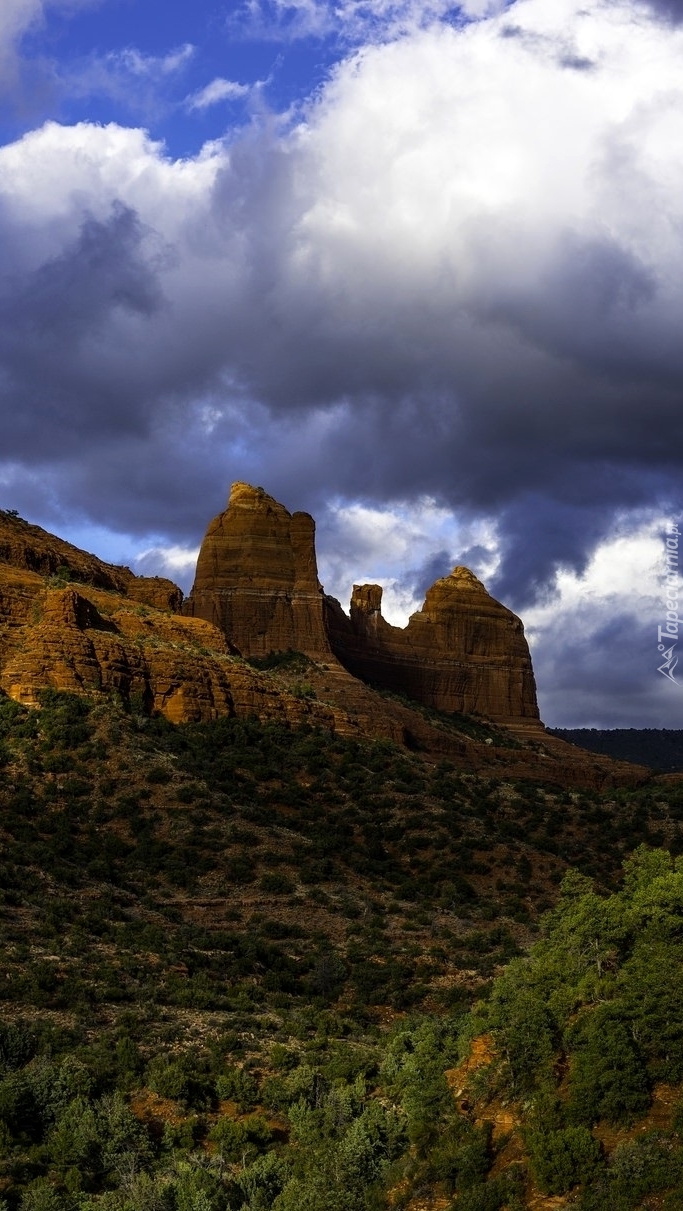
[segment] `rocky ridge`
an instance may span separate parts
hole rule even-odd
[[[0,512],[0,689],[20,703],[37,705],[41,689],[50,688],[79,692],[115,692],[142,711],[163,713],[172,722],[203,721],[223,715],[253,716],[297,724],[314,717],[321,726],[334,727],[335,712],[276,688],[270,681],[231,654],[223,634],[211,623],[179,614],[183,592],[164,578],[136,577],[129,569],[110,565],[13,515]]]
[[[455,760],[462,769],[485,771],[495,777],[528,778],[570,786],[628,785],[650,777],[648,770],[588,754],[548,735],[534,713],[522,718],[523,729],[500,728],[501,719],[479,718],[475,724],[380,694],[349,671],[334,654],[324,623],[329,611],[317,578],[312,521],[306,514],[292,515],[260,489],[239,485],[232,497],[239,526],[231,533],[224,514],[212,524],[201,552],[194,592],[178,614],[182,595],[175,585],[160,578],[138,578],[128,569],[109,565],[13,515],[0,512],[0,691],[27,705],[36,706],[44,688],[90,693],[115,692],[138,713],[159,713],[175,723],[210,720],[221,716],[252,717],[297,726],[305,722],[349,737],[382,737],[432,758]],[[243,658],[290,648],[306,653],[296,661],[260,671]],[[238,528],[245,566],[239,563]]]

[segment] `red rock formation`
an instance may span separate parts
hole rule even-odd
[[[0,564],[63,582],[71,581],[124,594],[142,604],[179,614],[182,605],[183,595],[179,587],[166,578],[137,576],[127,567],[109,564],[11,513],[0,510]]]
[[[31,609],[10,628],[0,626],[0,689],[17,701],[33,706],[38,705],[40,692],[47,687],[74,692],[117,691],[125,701],[138,701],[151,713],[161,713],[174,723],[206,720],[222,716],[256,717],[297,725],[307,720],[334,730],[338,718],[343,729],[342,711],[296,697],[228,653],[224,637],[215,627],[201,619],[184,618],[150,607],[142,611],[125,596],[92,588],[50,588],[38,577],[23,587],[31,596]],[[5,567],[0,564],[0,588],[4,583]]]
[[[232,488],[227,509],[212,521],[201,547],[194,586],[183,608],[186,615],[203,618],[219,627],[234,650],[249,658],[291,649],[329,662],[336,657],[351,674],[384,688],[403,693],[428,706],[451,712],[475,713],[510,722],[538,720],[534,680],[521,620],[493,599],[468,569],[459,568],[430,588],[424,606],[403,630],[389,625],[381,616],[381,588],[376,585],[354,586],[350,620],[333,599],[325,599],[317,577],[313,519],[306,513],[291,514],[261,488],[237,482]]]
[[[154,608],[178,614],[182,611],[183,594],[180,588],[168,579],[156,576],[152,577],[135,576],[131,573],[131,577],[126,583],[125,590],[126,596],[135,601]]]
[[[350,672],[368,682],[408,696],[425,705],[443,711],[482,715],[494,720],[514,723],[539,720],[531,659],[520,619],[489,595],[482,583],[465,567],[456,567],[450,576],[440,579],[428,590],[423,608],[412,615],[405,629],[389,625],[381,615],[382,588],[377,585],[354,586],[349,619],[336,601],[326,598],[326,624],[333,652]]]
[[[318,580],[314,541],[315,523],[310,515],[300,512],[291,514],[262,489],[238,482],[233,484],[227,509],[210,523],[200,551],[193,589],[183,608],[186,615],[206,619],[219,627],[233,647],[245,657],[262,656],[274,651],[294,650],[323,658],[332,658],[323,622],[323,592]]]
[[[260,673],[231,654],[225,637],[217,627],[200,617],[184,617],[154,605],[169,606],[167,583],[152,578],[139,586],[129,569],[115,568],[39,529],[0,512],[0,552],[11,558],[0,559],[0,691],[28,705],[38,705],[41,690],[48,687],[86,693],[115,691],[176,723],[233,715],[279,721],[294,726],[304,722],[360,738],[382,736],[434,758],[448,757],[464,769],[477,770],[496,777],[532,778],[565,786],[630,785],[647,780],[649,772],[575,748],[546,734],[538,721],[535,732],[516,741],[485,725],[474,739],[446,717],[430,720],[410,706],[381,696],[350,674],[329,652],[305,666],[306,694],[302,694],[300,667],[284,665],[270,674]],[[288,646],[318,647],[327,640],[319,635],[320,613],[311,519],[297,514],[274,528],[290,553],[292,579],[270,616],[284,619],[290,630]],[[358,591],[354,605],[354,622],[379,635],[387,626],[379,615],[380,597],[376,586]],[[351,623],[336,603],[328,603],[327,616],[336,609],[347,638]],[[258,583],[257,541],[251,546],[254,583]],[[258,590],[267,600],[272,588],[265,575]],[[62,568],[68,568],[73,579],[66,583]]]

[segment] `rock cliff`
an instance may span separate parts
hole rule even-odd
[[[377,585],[354,586],[349,619],[334,599],[326,598],[326,626],[332,650],[344,666],[357,677],[385,689],[404,694],[429,707],[442,711],[481,715],[514,725],[539,720],[531,658],[520,619],[489,595],[482,583],[465,567],[456,567],[450,575],[438,580],[428,591],[422,609],[412,615],[406,628],[393,627],[381,615],[382,588]]]
[[[334,599],[325,598],[317,576],[313,520],[307,513],[291,513],[263,490],[240,482],[233,484],[227,509],[210,523],[200,551],[194,585],[183,609],[186,616],[203,619],[219,627],[231,649],[249,658],[291,650],[331,662],[336,658],[348,672],[364,681],[403,694],[437,710],[477,714],[512,723],[539,721],[534,678],[521,620],[489,595],[480,581],[464,567],[433,584],[422,607],[402,630],[387,623],[381,615],[382,589],[376,585],[354,586],[349,619]]]
[[[183,595],[178,586],[165,578],[136,576],[129,568],[109,564],[11,513],[0,510],[0,565],[31,573],[60,582],[75,581],[128,596],[140,603],[177,613],[181,610]]]
[[[159,578],[136,578],[130,570],[108,564],[0,510],[0,691],[25,704],[38,705],[43,688],[92,693],[116,691],[134,710],[162,714],[175,723],[207,720],[223,715],[274,720],[294,726],[304,722],[358,738],[381,736],[435,759],[447,757],[460,767],[495,777],[530,778],[566,786],[630,785],[650,778],[646,770],[587,753],[547,734],[538,720],[520,623],[471,579],[465,590],[472,607],[464,621],[450,585],[437,582],[424,603],[431,639],[406,650],[406,636],[422,634],[411,620],[404,633],[381,619],[381,589],[367,585],[355,592],[351,619],[333,602],[324,603],[317,579],[312,521],[306,514],[291,515],[262,491],[238,484],[230,503],[238,502],[227,524],[211,524],[218,541],[204,544],[201,596],[189,603],[216,612],[210,617],[177,614],[181,590]],[[378,669],[389,669],[405,691],[407,671],[424,664],[424,677],[412,689],[454,709],[449,684],[460,686],[464,709],[529,707],[526,716],[497,714],[498,721],[529,725],[515,736],[482,720],[462,728],[454,716],[428,716],[418,708],[382,696],[356,677],[332,654],[325,625],[351,665],[355,651],[374,653]],[[233,640],[258,653],[292,648],[309,652],[308,657],[287,657],[269,673],[256,671],[230,649]],[[496,659],[509,688],[496,698],[475,644],[495,642],[502,648]],[[457,640],[471,655],[461,663],[479,671],[470,677],[453,667],[440,679],[434,636],[447,652]],[[211,560],[217,564],[216,580],[228,590],[212,595]],[[236,628],[227,637],[213,617]],[[511,645],[505,656],[502,640],[506,634]],[[249,628],[255,622],[259,628],[255,640]],[[244,551],[244,570],[240,572],[240,551]],[[230,559],[220,567],[226,549]]]
[[[346,727],[344,711],[293,695],[230,654],[223,633],[201,618],[185,618],[177,613],[183,598],[179,588],[161,577],[136,577],[129,569],[110,565],[11,514],[0,511],[0,690],[28,705],[37,705],[41,689],[52,688],[77,692],[117,691],[123,700],[176,722],[210,719],[221,715],[254,716],[296,724],[308,719],[326,727]]]
[[[323,592],[318,580],[314,540],[315,524],[309,513],[290,513],[262,489],[239,482],[232,485],[227,509],[210,523],[199,554],[194,585],[184,607],[185,615],[204,619],[218,626],[234,649],[246,657],[259,657],[274,651],[298,650],[312,656],[332,658],[323,620]]]

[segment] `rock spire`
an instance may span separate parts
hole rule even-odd
[[[322,658],[332,658],[323,622],[323,592],[318,580],[315,547],[315,520],[305,512],[291,513],[261,488],[238,482],[233,484],[226,510],[211,521],[201,546],[193,589],[183,608],[186,614],[212,622],[222,630],[231,645],[244,657],[257,657],[291,649]]]

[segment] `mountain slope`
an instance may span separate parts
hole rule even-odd
[[[569,861],[612,887],[622,856],[643,840],[683,851],[683,804],[673,786],[597,793],[481,777],[378,740],[361,742],[320,730],[225,718],[181,727],[123,710],[114,699],[46,693],[38,712],[1,699],[2,988],[0,1115],[0,1190],[11,1206],[59,1211],[139,1211],[140,1207],[241,1209],[345,1206],[350,1211],[390,1205],[446,1206],[453,1190],[481,1185],[496,1154],[484,1129],[460,1118],[445,1073],[458,1065],[458,1016],[511,956],[527,947]],[[492,1190],[513,1197],[515,1170]],[[502,1202],[461,1202],[456,1207],[503,1206]],[[335,1202],[341,1173],[347,1202]]]

